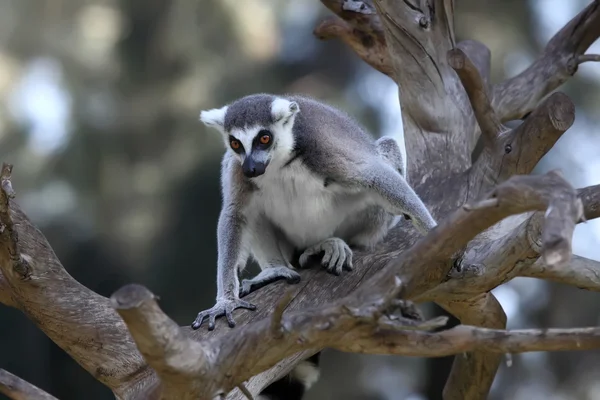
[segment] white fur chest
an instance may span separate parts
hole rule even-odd
[[[285,232],[291,242],[298,247],[306,247],[333,236],[336,229],[350,213],[355,212],[360,203],[358,193],[341,193],[339,189],[324,186],[323,179],[314,175],[298,161],[284,168],[268,171],[261,178],[256,180],[259,191],[254,199],[254,204],[280,228]]]

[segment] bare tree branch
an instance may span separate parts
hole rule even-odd
[[[31,384],[3,369],[0,369],[0,392],[12,400],[58,400],[46,392]]]
[[[462,325],[437,333],[417,331],[410,331],[394,332],[398,335],[395,339],[401,339],[399,335],[406,335],[408,340],[397,340],[406,346],[403,351],[396,354],[427,357],[425,352],[429,351],[429,356],[433,357],[444,356],[480,350],[490,353],[497,354],[516,353],[538,351],[561,351],[588,350],[600,348],[600,328],[547,329],[515,330],[498,330]],[[390,343],[390,333],[383,330],[378,332],[374,340],[381,336],[387,337]],[[417,343],[417,349],[413,348],[412,343]],[[455,359],[457,360],[464,359],[464,355]],[[469,379],[476,380],[475,376],[471,375]],[[487,397],[487,392],[481,394]],[[393,351],[398,350],[394,346]],[[412,350],[413,354],[408,353]]]
[[[219,339],[200,343],[182,337],[174,322],[161,311],[153,294],[140,285],[127,285],[113,295],[113,303],[125,319],[148,362],[159,368],[164,390],[161,394],[164,398],[209,399],[224,394],[241,383],[233,382],[242,379],[239,373],[222,374],[241,363],[254,370],[258,370],[267,364],[278,358],[304,349],[325,347],[360,353],[434,357],[471,351],[488,350],[481,355],[499,360],[499,353],[512,352],[539,351],[547,349],[574,350],[600,348],[600,328],[585,328],[565,330],[537,330],[509,331],[460,326],[437,333],[423,332],[441,326],[445,319],[417,323],[403,319],[391,321],[384,313],[401,289],[401,282],[397,281],[394,291],[381,298],[372,297],[372,302],[360,308],[339,304],[315,309],[292,312],[282,316],[281,322],[282,334],[272,331],[273,322],[267,319],[244,327],[238,331],[231,331]],[[498,321],[497,317],[487,312],[493,310],[489,305],[498,304],[492,295],[482,298],[480,318]],[[502,310],[497,306],[501,323],[506,322]],[[246,370],[241,374],[251,376],[253,371]]]
[[[507,145],[511,147],[511,151],[507,155],[509,168],[503,168],[502,173],[506,176],[529,173],[533,170],[539,161],[554,145],[562,135],[566,131],[572,126],[575,118],[575,106],[568,96],[560,92],[555,92],[540,103],[521,125],[516,128],[507,138]]]
[[[575,116],[574,106],[571,100],[564,94],[557,91],[540,103],[524,122],[515,129],[502,132],[494,143],[494,147],[486,146],[484,151],[468,172],[469,178],[469,192],[476,194],[488,189],[516,174],[522,175],[531,173],[539,161],[554,145],[566,130],[573,124]],[[454,176],[450,181],[462,181],[462,176]]]
[[[574,286],[583,289],[594,291],[600,291],[600,262],[582,257],[573,255],[570,264],[568,268],[549,265],[545,263],[540,258],[534,263],[521,271],[520,275],[526,277],[531,277],[549,280]]]
[[[448,54],[448,61],[450,65],[457,73],[466,91],[473,109],[474,114],[481,129],[481,132],[488,147],[493,147],[500,133],[504,130],[500,122],[491,106],[487,93],[486,85],[477,68],[464,52],[458,48],[454,48]]]
[[[457,399],[485,398],[490,389],[503,355],[488,352],[485,348],[479,348],[478,350],[463,356],[455,357],[451,371],[443,391],[444,400]],[[506,325],[506,316],[501,306],[495,297],[490,293],[485,293],[474,298],[461,301],[453,301],[439,304],[445,309],[453,314],[464,324],[481,326],[491,328],[504,329]]]
[[[528,68],[518,75],[494,86],[492,97],[492,106],[501,119],[505,121],[522,118],[530,112],[543,97],[562,84],[577,71],[578,65],[582,62],[595,60],[597,59],[585,56],[585,52],[600,36],[600,4],[599,0],[594,0],[565,26],[550,40],[541,56]]]
[[[183,399],[213,398],[223,393],[214,393],[208,398],[203,386],[197,384],[208,372],[214,350],[199,342],[194,341],[184,334],[180,327],[160,310],[153,294],[141,285],[131,284],[123,287],[111,296],[112,305],[123,319],[133,337],[138,348],[150,366],[159,376],[162,384],[161,395],[167,399]]]
[[[584,214],[586,219],[589,220],[597,218],[600,218],[600,184],[598,185],[592,186],[581,189],[578,190],[578,194],[582,201],[584,209]]]
[[[10,181],[11,165],[4,164],[0,176],[0,223],[3,228],[0,233],[0,272],[3,277],[3,287],[9,286],[11,299],[4,303],[15,306],[28,316],[44,333],[98,380],[116,391],[127,390],[127,377],[137,374],[148,376],[154,374],[146,366],[119,315],[112,309],[108,300],[88,289],[75,280],[65,271],[42,233],[33,226],[11,198],[14,194]]]
[[[379,71],[393,78],[394,71],[389,58],[382,26],[371,0],[320,0],[324,5],[338,16],[328,18],[320,23],[313,32],[315,36],[322,40],[327,40],[338,38],[352,49],[360,58]]]
[[[600,55],[598,54],[585,54],[583,55],[582,55],[577,58],[578,64],[581,64],[587,62],[600,62]]]

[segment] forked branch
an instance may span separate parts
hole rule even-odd
[[[518,75],[494,86],[492,98],[492,106],[502,121],[514,120],[522,118],[532,110],[542,98],[562,84],[576,72],[580,63],[590,61],[598,61],[598,57],[594,55],[585,55],[586,50],[600,37],[600,1],[594,0],[565,26],[550,40],[541,56],[528,68]]]

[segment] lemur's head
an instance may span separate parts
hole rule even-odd
[[[205,110],[200,113],[200,120],[207,126],[217,129],[223,136],[228,151],[232,151],[241,161],[243,173],[250,178],[254,178],[264,174],[269,164],[275,160],[285,160],[293,149],[294,141],[292,130],[295,118],[300,109],[298,103],[276,96],[265,94],[256,94],[241,98],[228,105],[218,109]]]

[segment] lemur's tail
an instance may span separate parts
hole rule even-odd
[[[260,394],[257,400],[302,400],[305,393],[319,378],[320,371],[319,366],[320,356],[320,352],[298,364],[290,373],[266,387]]]

